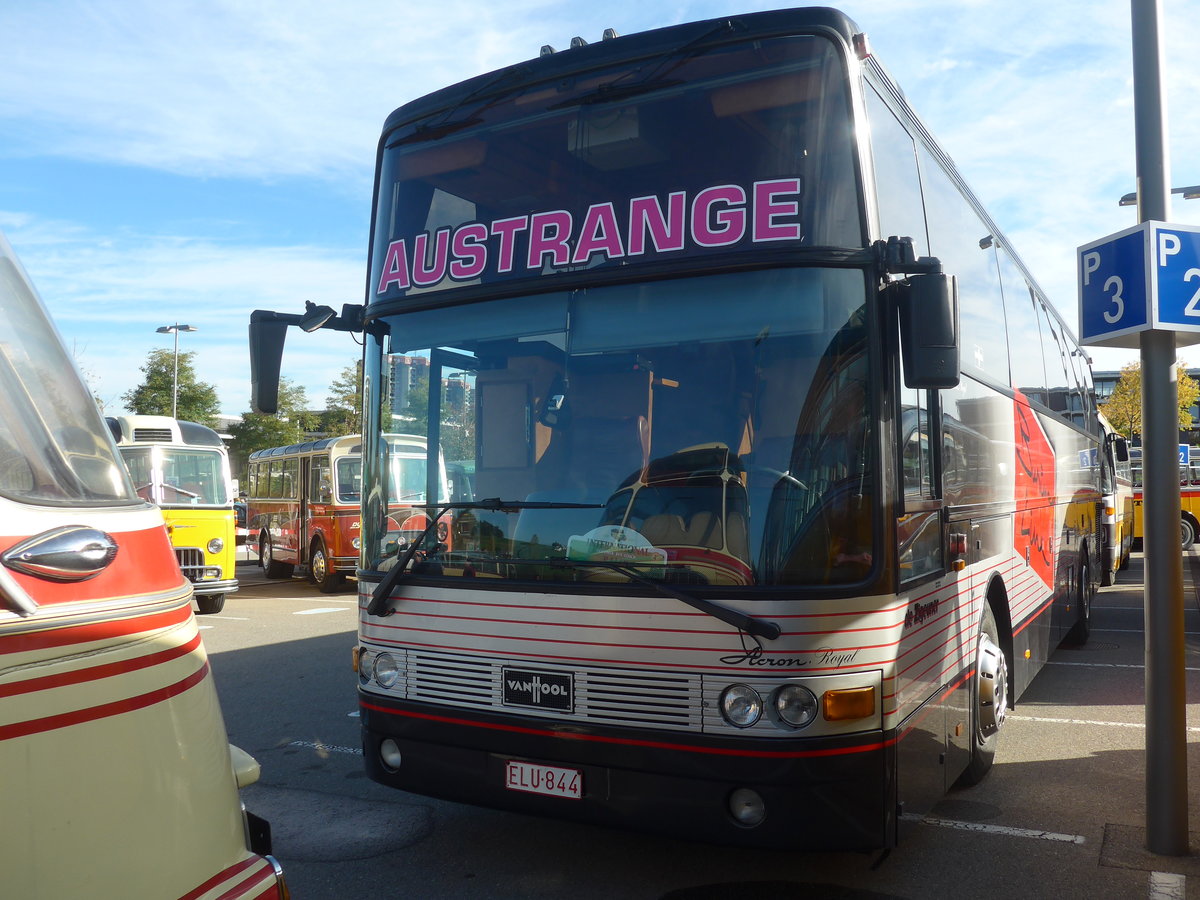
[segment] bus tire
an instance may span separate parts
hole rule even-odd
[[[977,647],[975,671],[971,679],[971,742],[969,762],[957,781],[960,786],[970,786],[979,783],[991,770],[1008,707],[1008,664],[1001,646],[995,618],[990,605],[986,605],[980,625]]]
[[[1195,541],[1196,535],[1196,529],[1192,522],[1186,517],[1181,519],[1181,549],[1184,551],[1191,549]]]
[[[313,542],[310,554],[309,570],[311,579],[317,586],[322,593],[334,593],[341,589],[344,583],[344,576],[332,570],[329,562],[327,553],[321,540],[317,540]]]
[[[206,595],[195,595],[197,606],[200,614],[216,614],[221,612],[224,606],[226,594],[210,594]]]
[[[269,536],[264,533],[260,540],[260,562],[267,578],[280,579],[291,577],[293,565],[280,562],[274,558],[272,545]]]
[[[1115,583],[1116,579],[1116,571],[1120,568],[1107,550],[1104,554],[1105,558],[1102,561],[1102,568],[1101,585],[1107,587]]]
[[[1089,581],[1090,571],[1086,562],[1082,562],[1080,568],[1080,575],[1076,595],[1076,600],[1079,610],[1079,614],[1075,623],[1065,636],[1064,643],[1070,646],[1084,646],[1090,638],[1090,623],[1092,603],[1092,593]]]

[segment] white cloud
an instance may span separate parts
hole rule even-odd
[[[310,246],[227,246],[194,238],[128,233],[98,237],[77,224],[31,220],[0,212],[0,220],[69,347],[110,410],[122,406],[120,396],[142,381],[139,369],[152,349],[174,347],[174,337],[155,333],[156,327],[181,322],[200,329],[180,336],[180,352],[194,351],[198,379],[216,385],[223,412],[237,414],[247,409],[250,386],[247,335],[250,311],[259,308],[299,311],[307,299],[339,309],[343,303],[359,302],[366,258]],[[358,348],[346,334],[300,335],[289,337],[284,373],[306,388],[310,401],[320,403],[330,382],[360,355]]]

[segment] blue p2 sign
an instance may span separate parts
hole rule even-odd
[[[1200,227],[1148,222],[1078,248],[1078,265],[1080,305],[1080,338],[1082,344],[1134,348],[1139,345],[1139,333],[1150,329],[1175,331],[1179,344],[1200,342]]]

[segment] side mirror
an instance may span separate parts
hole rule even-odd
[[[288,325],[297,318],[263,310],[254,310],[251,315],[249,329],[249,340],[251,383],[251,408],[258,413],[275,414],[278,409],[278,394],[282,356]]]
[[[898,302],[900,329],[906,387],[919,389],[946,389],[958,387],[960,377],[958,289],[956,277],[939,272],[913,275],[893,287],[899,292]]]
[[[1113,434],[1110,438],[1113,448],[1113,454],[1115,461],[1124,463],[1130,461],[1128,441],[1124,438]]]

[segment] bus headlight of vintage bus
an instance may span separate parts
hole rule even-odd
[[[817,716],[819,705],[816,697],[811,690],[801,684],[785,684],[777,689],[773,695],[774,710],[779,719],[784,723],[795,728],[802,728],[810,724]]]
[[[763,709],[763,701],[758,692],[744,684],[729,685],[721,694],[719,704],[721,714],[726,722],[739,728],[747,728],[752,726],[760,719]]]
[[[215,555],[220,553],[224,547],[224,541],[219,537],[215,537],[207,542],[207,549],[209,553]]]

